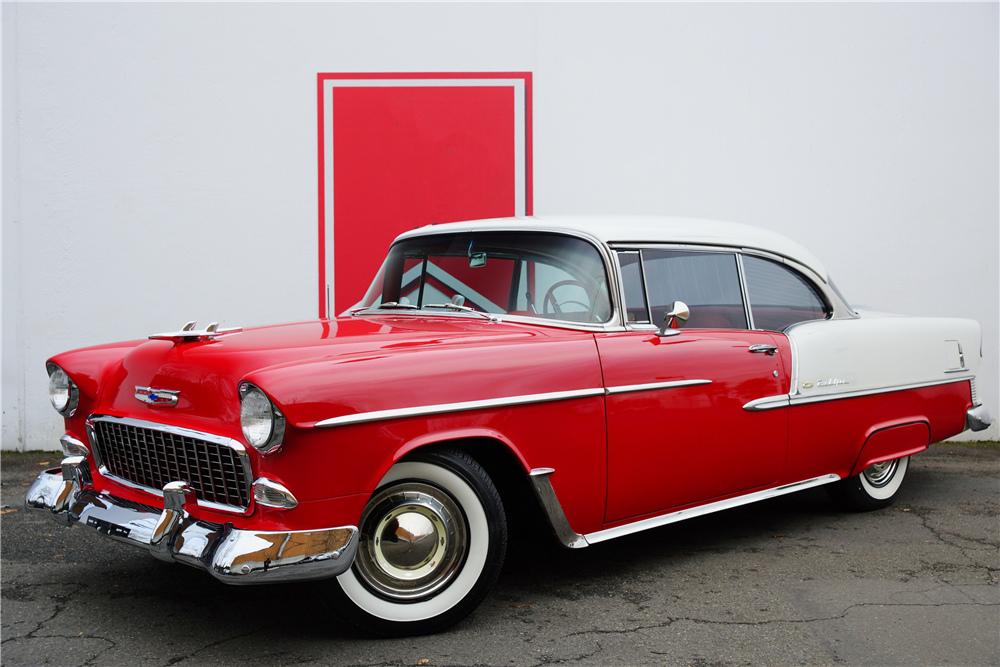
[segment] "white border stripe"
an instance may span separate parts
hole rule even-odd
[[[522,217],[526,215],[526,127],[525,104],[525,79],[466,79],[323,79],[324,168],[326,272],[327,294],[327,317],[332,316],[335,290],[334,257],[334,188],[333,139],[334,135],[333,120],[333,96],[335,88],[356,87],[472,87],[493,86],[514,88],[515,124],[514,130],[515,144],[515,216]]]

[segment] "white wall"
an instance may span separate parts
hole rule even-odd
[[[664,213],[728,219],[767,227],[793,237],[818,255],[852,303],[900,313],[974,317],[983,325],[985,343],[978,391],[994,416],[1000,415],[1000,274],[1000,170],[997,4],[338,4],[3,4],[3,328],[2,447],[14,449],[56,448],[62,422],[48,404],[44,359],[63,350],[174,329],[189,318],[244,326],[316,317],[316,73],[360,71],[533,71],[535,212]],[[976,437],[998,438],[997,426]]]

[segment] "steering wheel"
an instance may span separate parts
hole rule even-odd
[[[587,320],[592,321],[594,311],[600,297],[598,290],[588,284],[575,280],[564,280],[555,283],[548,289],[543,299],[542,310],[543,315],[548,312],[548,305],[551,301],[553,312],[558,319],[564,319],[563,315],[562,306],[570,304],[574,304],[582,306],[587,311]],[[554,290],[564,286],[578,286],[586,292],[592,303],[591,306],[575,300],[557,301],[554,295]]]

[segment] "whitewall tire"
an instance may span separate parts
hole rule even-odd
[[[891,503],[902,484],[908,467],[909,456],[870,465],[859,475],[842,480],[827,487],[832,497],[846,507],[858,511],[869,511],[886,507]]]
[[[337,610],[362,629],[375,634],[393,636],[431,633],[447,628],[471,613],[483,600],[499,574],[506,548],[506,521],[499,495],[488,475],[471,457],[459,450],[444,449],[418,453],[396,464],[382,479],[364,511],[359,526],[359,549],[352,568],[337,578],[334,588]]]

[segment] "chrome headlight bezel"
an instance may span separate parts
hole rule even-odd
[[[78,387],[66,371],[53,362],[47,362],[46,367],[49,377],[48,391],[51,404],[56,411],[65,418],[72,417],[78,408],[80,395]],[[56,383],[63,384],[63,377],[65,378],[66,395],[65,402],[56,398]]]
[[[286,426],[285,418],[266,394],[256,386],[248,382],[241,382],[238,391],[241,404],[240,416],[241,428],[244,438],[248,444],[262,454],[270,454],[276,452],[282,444]],[[266,418],[269,422],[269,428],[266,436],[254,435],[247,421],[252,418]],[[254,402],[265,405],[263,413],[248,414]]]

